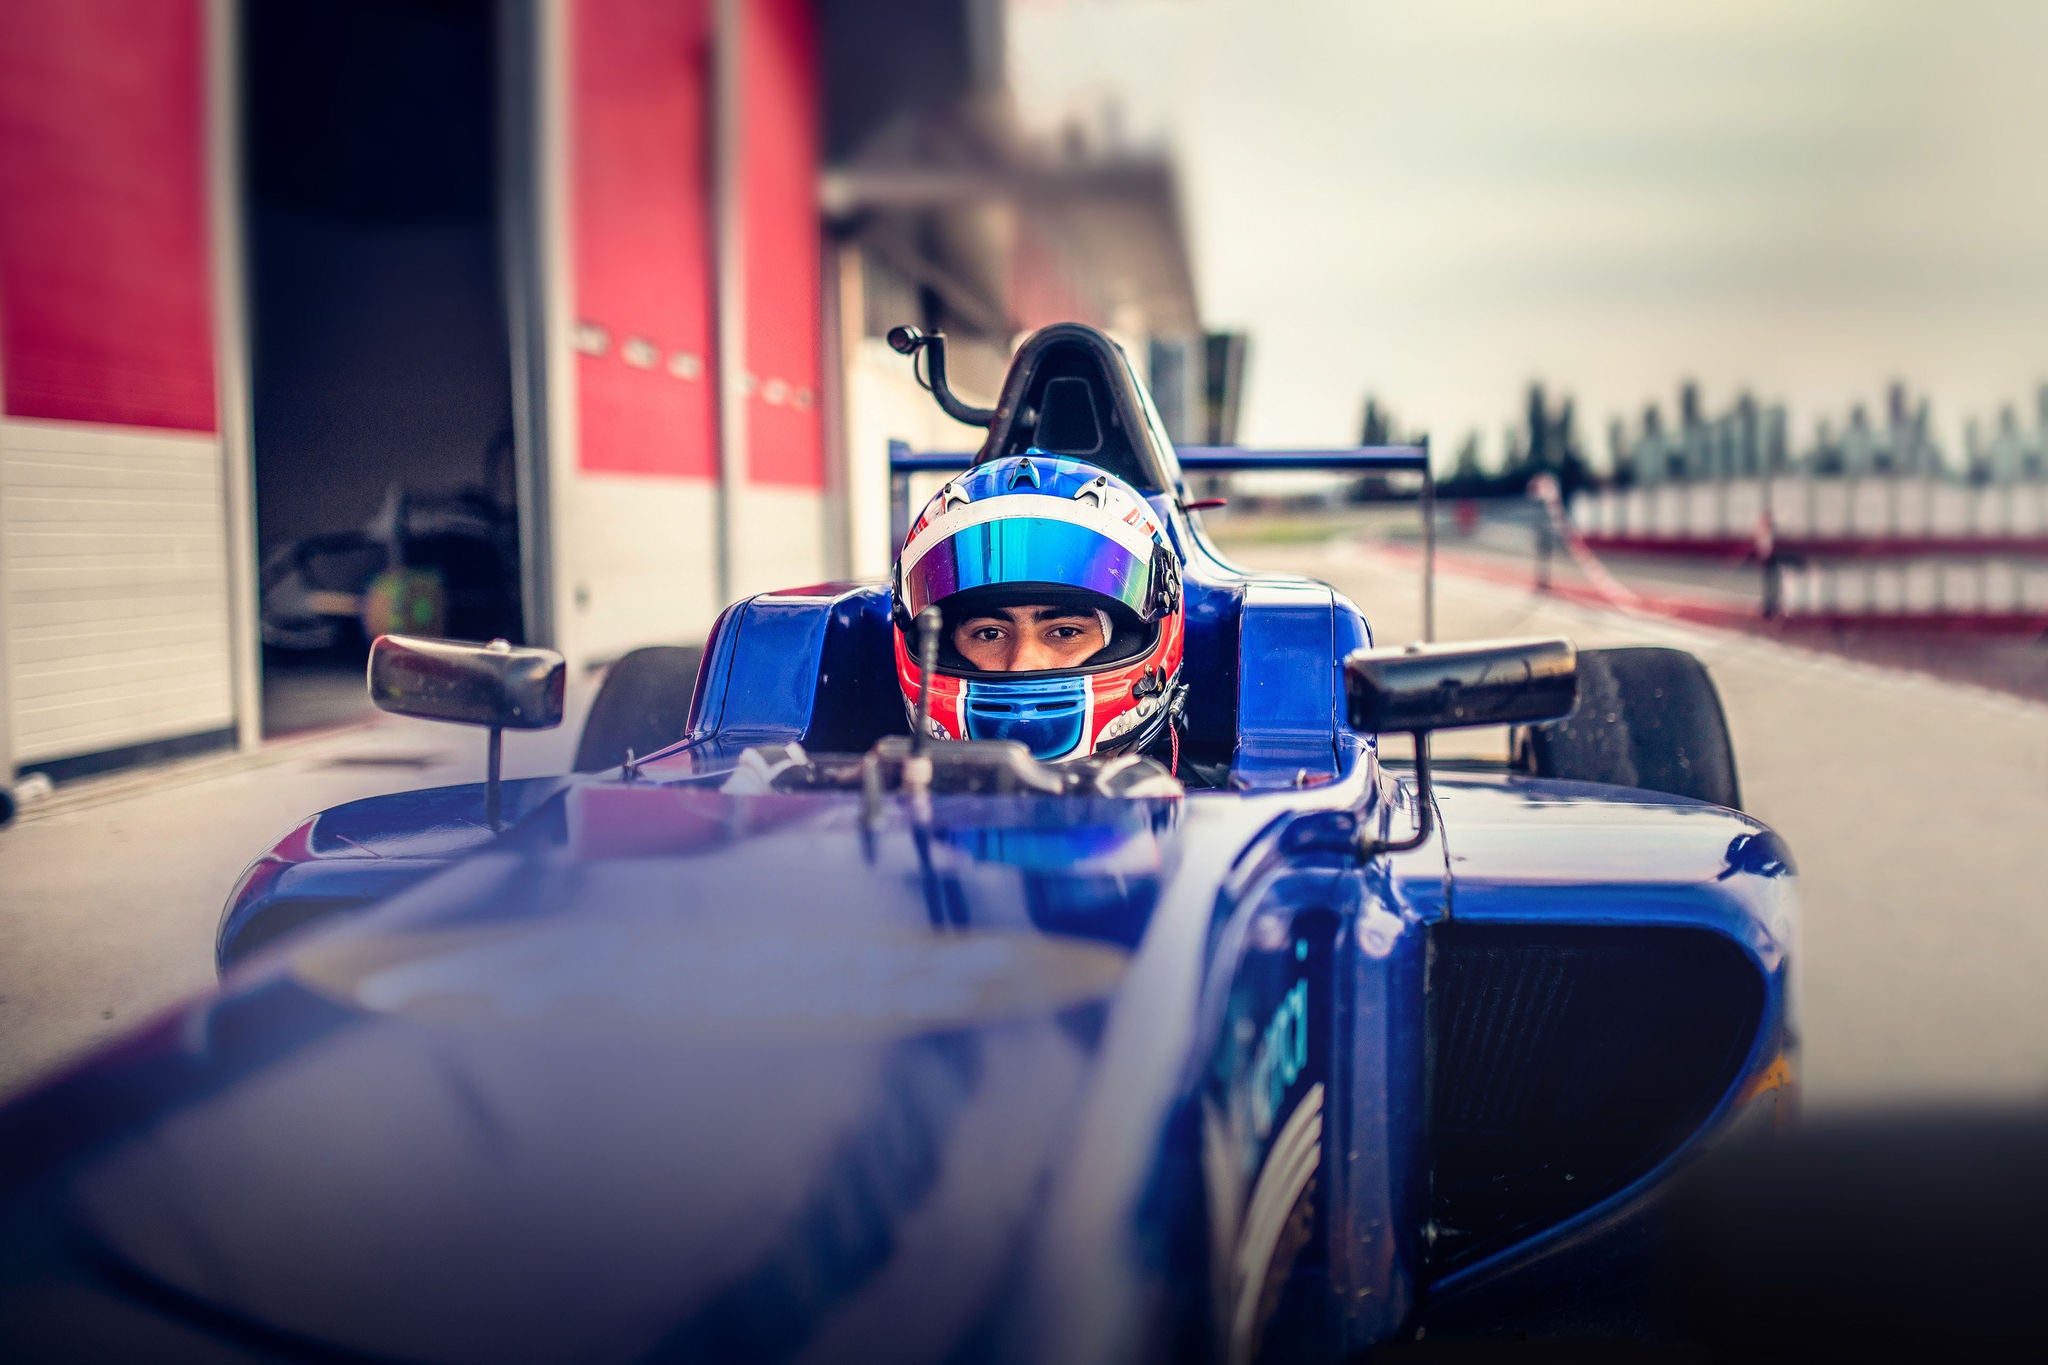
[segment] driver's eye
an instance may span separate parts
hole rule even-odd
[[[971,638],[979,642],[990,643],[998,641],[1004,636],[1000,628],[991,626],[984,626],[971,631]]]
[[[1069,625],[1054,627],[1052,633],[1053,637],[1060,640],[1070,640],[1078,637],[1080,633],[1080,628]]]

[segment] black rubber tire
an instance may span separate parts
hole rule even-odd
[[[1578,656],[1580,699],[1574,714],[1565,720],[1517,730],[1513,742],[1514,767],[1536,776],[1607,783],[1694,798],[1740,810],[1740,793],[1733,747],[1718,692],[1704,666],[1688,652],[1671,648],[1640,647],[1581,651]]]
[[[677,741],[683,736],[704,651],[700,646],[656,646],[633,650],[610,666],[585,721],[575,757],[574,770],[580,772],[602,771],[624,763],[628,752],[644,757]]]

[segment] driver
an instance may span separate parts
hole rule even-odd
[[[931,687],[930,730],[934,738],[1017,740],[1044,762],[1148,751],[1171,769],[1177,767],[1183,693],[1181,670],[1184,627],[1180,562],[1165,540],[1151,507],[1132,486],[1083,461],[1035,450],[974,467],[939,489],[914,524],[895,568],[896,674],[913,724],[922,678],[915,650],[914,618],[931,606],[941,611],[940,647]]]

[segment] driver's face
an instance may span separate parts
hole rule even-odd
[[[1097,614],[1064,607],[1022,605],[992,609],[962,620],[953,630],[953,645],[972,667],[985,671],[1030,671],[1075,667],[1107,643]]]

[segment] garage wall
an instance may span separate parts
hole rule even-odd
[[[218,427],[207,197],[206,10],[202,0],[9,0],[0,6],[0,542],[0,741],[17,765],[223,729],[233,723],[226,518]]]

